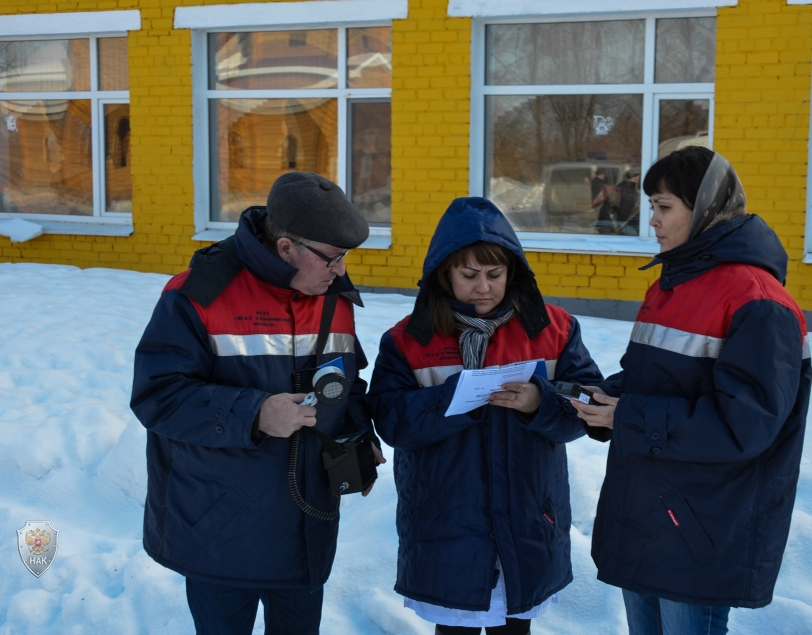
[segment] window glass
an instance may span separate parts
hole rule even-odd
[[[352,28],[347,30],[347,83],[349,88],[364,88],[391,87],[391,27],[371,27],[369,28]]]
[[[89,216],[93,215],[93,196],[91,100],[61,100],[0,101],[0,212],[7,213],[72,215]]]
[[[335,182],[337,177],[337,99],[214,99],[210,101],[211,151],[211,221],[237,221],[241,212],[249,206],[264,204],[271,184],[281,175],[289,171],[305,171],[317,173]]]
[[[99,86],[100,90],[129,90],[128,58],[127,51],[127,38],[99,38],[98,44]]]
[[[486,29],[486,85],[550,85],[575,84],[640,83],[644,79],[645,20],[626,20],[622,21],[489,25]]]
[[[280,31],[247,33],[217,33],[209,35],[209,89],[320,89],[337,87],[338,68],[337,63],[337,30],[323,30]]]
[[[89,41],[85,39],[66,40],[0,42],[0,92],[45,92],[85,91],[90,89],[89,52]]]
[[[351,184],[350,189],[352,201],[370,223],[377,224],[389,224],[391,219],[391,103],[367,103],[359,102],[351,104]]]
[[[692,145],[708,147],[708,135],[710,100],[706,99],[664,99],[659,102],[659,124],[658,159],[663,157],[676,150]]]
[[[131,212],[132,206],[132,181],[130,165],[130,125],[129,104],[104,104],[105,157],[105,210],[112,212]]]
[[[519,231],[638,235],[639,231],[639,208],[620,205],[622,188],[637,190],[639,186],[628,184],[640,173],[642,138],[642,95],[583,95],[486,96],[485,179],[485,196],[492,199]],[[626,202],[635,198],[627,193]]]
[[[658,19],[656,23],[656,49],[655,82],[662,83],[713,82],[715,78],[716,28],[716,19],[712,17],[703,18],[682,18]]]

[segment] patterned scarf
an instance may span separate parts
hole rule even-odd
[[[498,327],[508,322],[514,316],[514,309],[510,308],[502,315],[493,319],[473,317],[454,311],[457,328],[461,329],[462,333],[459,338],[459,343],[464,369],[483,369],[486,350],[490,339]]]

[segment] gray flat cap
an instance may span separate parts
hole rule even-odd
[[[290,172],[279,177],[272,186],[267,201],[268,218],[280,228],[302,238],[344,249],[356,248],[368,238],[369,228],[365,219],[359,211],[348,199],[339,186],[318,174],[305,172]]]

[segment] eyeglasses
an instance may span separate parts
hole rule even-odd
[[[304,247],[326,262],[327,269],[335,266],[347,256],[350,250],[348,250],[336,256],[330,257],[310,246],[298,241],[294,241],[298,244]]]

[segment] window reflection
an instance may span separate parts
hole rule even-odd
[[[645,36],[645,22],[641,20],[621,21],[491,25],[487,26],[486,85],[549,85],[574,84],[639,83],[643,81]]]
[[[708,135],[710,100],[704,99],[673,100],[669,99],[659,101],[659,124],[658,159],[684,147],[694,145],[708,147]]]
[[[89,216],[93,215],[91,109],[89,100],[37,100],[33,101],[0,101],[0,212],[9,213],[78,215]]]
[[[210,89],[312,89],[337,87],[337,30],[308,30],[243,33],[218,33],[209,35],[210,74],[209,85]]]
[[[491,198],[506,215],[517,230],[524,231],[637,235],[639,231],[639,206],[628,206],[638,188],[642,139],[642,95],[556,95],[552,96],[490,96],[486,98],[486,197]],[[621,192],[628,189],[625,195],[621,206]]]
[[[127,53],[127,38],[99,38],[98,44],[99,86],[100,90],[129,90],[128,58]]]
[[[391,219],[391,108],[388,102],[382,103],[353,103],[351,118],[351,183],[350,188],[352,201],[370,223],[388,224]]]
[[[84,91],[90,89],[89,72],[89,40],[85,39],[67,40],[0,42],[0,92]]]
[[[662,83],[715,82],[716,19],[712,17],[704,18],[680,18],[660,19],[656,20],[656,49],[655,82]]]
[[[105,210],[113,212],[131,212],[132,204],[132,183],[130,163],[130,125],[129,104],[104,104],[105,159]]]
[[[237,221],[241,212],[249,206],[264,204],[271,184],[282,174],[291,170],[315,172],[333,181],[337,180],[337,101],[333,99],[217,99],[211,101],[211,204],[213,221]]]
[[[391,88],[391,27],[371,27],[369,28],[352,28],[347,30],[347,85],[351,88]]]

